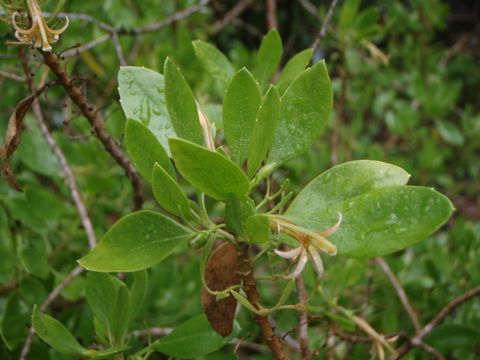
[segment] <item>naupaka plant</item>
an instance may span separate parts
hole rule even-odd
[[[235,70],[225,55],[212,45],[202,41],[193,42],[196,56],[224,96],[220,121],[210,121],[205,105],[197,100],[173,58],[166,59],[162,74],[141,67],[121,67],[119,74],[119,89],[122,107],[126,117],[125,142],[130,157],[143,178],[149,183],[161,210],[143,210],[127,215],[115,223],[91,252],[79,260],[80,265],[91,271],[89,278],[98,280],[87,297],[100,327],[111,326],[102,332],[110,335],[110,344],[118,354],[126,344],[126,324],[136,312],[132,296],[136,287],[128,289],[116,280],[97,273],[142,271],[185,248],[201,252],[202,305],[205,313],[182,324],[171,334],[155,342],[131,357],[135,359],[146,358],[151,352],[159,351],[175,357],[188,358],[204,355],[224,345],[239,330],[235,320],[238,302],[256,318],[264,340],[277,359],[288,359],[290,354],[270,321],[271,313],[288,309],[309,312],[308,304],[288,304],[290,295],[310,260],[320,281],[324,270],[322,256],[365,258],[380,256],[404,249],[433,233],[450,217],[453,209],[449,200],[431,188],[407,185],[410,174],[397,166],[377,161],[363,160],[347,162],[324,171],[295,196],[288,189],[288,180],[278,185],[276,172],[283,164],[308,150],[321,134],[330,117],[333,98],[332,88],[325,62],[319,61],[310,66],[312,49],[304,50],[288,61],[283,70],[277,73],[282,54],[281,39],[276,31],[270,31],[262,41],[254,68]],[[266,308],[258,292],[256,266],[262,257],[278,257],[271,279],[284,279],[284,289],[278,299],[267,299],[277,305]],[[370,337],[378,354],[388,351],[395,352],[395,347],[352,311],[331,304],[346,321],[351,321]],[[102,296],[109,297],[110,307],[99,303]],[[145,275],[137,275],[137,282],[145,287]],[[197,336],[208,343],[191,340]]]

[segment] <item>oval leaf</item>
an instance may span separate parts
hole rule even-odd
[[[281,100],[281,109],[279,125],[275,133],[272,147],[269,158],[269,163],[275,163],[279,164],[298,155],[310,147],[319,136],[329,117],[332,107],[333,96],[331,83],[329,78],[327,69],[324,61],[320,61],[297,77],[291,85],[287,89]]]
[[[321,174],[313,180],[302,190],[289,207],[286,213],[290,215],[306,213],[326,209],[337,203],[341,202],[359,195],[365,192],[388,186],[399,185],[406,185],[410,176],[406,171],[399,167],[384,162],[367,160],[359,160],[341,164],[330,169]]]
[[[139,211],[124,217],[113,225],[93,250],[87,255],[78,261],[80,265],[89,270],[101,272],[124,272],[135,271],[147,268],[161,261],[171,254],[175,248],[184,242],[190,234],[188,230],[174,221],[158,213],[150,211]]]
[[[66,327],[58,321],[50,316],[40,312],[35,307],[32,317],[32,324],[38,336],[57,351],[64,354],[79,355],[87,351],[84,347],[82,347]]]
[[[125,130],[125,141],[128,153],[138,171],[148,182],[152,182],[153,167],[157,161],[167,172],[170,176],[175,177],[175,173],[170,160],[163,146],[149,129],[138,121],[128,120]]]
[[[310,48],[302,51],[290,59],[285,66],[282,71],[278,80],[277,85],[280,94],[283,94],[287,88],[295,78],[303,72],[310,61],[313,54],[313,49]]]
[[[269,31],[267,35],[263,39],[258,52],[257,57],[257,71],[255,72],[261,85],[267,83],[275,72],[280,62],[282,55],[283,49],[282,42],[277,30],[274,29]]]
[[[260,106],[262,99],[261,93],[257,82],[247,69],[243,68],[235,75],[230,84],[225,95],[223,109],[223,123],[226,140],[230,148],[233,160],[241,165],[245,161],[248,155],[250,141],[255,124],[258,110]]]
[[[171,59],[167,58],[165,62],[164,72],[165,80],[165,96],[168,112],[176,134],[180,137],[202,145],[204,144],[198,113],[196,102],[192,92],[185,79],[180,71]]]
[[[164,79],[162,75],[146,68],[128,66],[126,67],[121,67],[118,76],[120,100],[122,108],[127,118],[140,122],[149,128],[167,152],[169,155],[168,142],[168,137],[176,135],[170,120],[165,103],[164,92]]]
[[[224,54],[214,46],[206,42],[199,40],[197,40],[192,42],[195,52],[196,57],[198,58],[204,68],[217,82],[221,84],[222,89],[225,90],[234,75],[234,70],[231,64]]]
[[[184,140],[176,138],[171,138],[169,143],[177,167],[181,174],[194,186],[208,195],[218,200],[226,200],[230,192],[240,196],[245,195],[249,189],[249,182],[247,177],[235,163],[218,153]]]
[[[403,249],[423,239],[438,229],[450,216],[453,210],[452,204],[446,197],[430,188],[409,186],[391,186],[367,192],[353,198],[332,205],[328,208],[315,208],[293,216],[287,215],[287,219],[314,231],[324,230],[331,226],[335,223],[339,211],[343,216],[343,220],[338,230],[328,239],[338,247],[338,254],[350,257],[369,257],[380,256]]]
[[[277,127],[280,115],[280,97],[277,89],[272,85],[268,90],[259,109],[256,123],[253,132],[251,143],[249,149],[249,155],[247,165],[249,177],[253,176],[255,172],[260,166],[272,144],[275,131]]]
[[[182,217],[188,217],[191,213],[191,211],[188,198],[185,195],[176,181],[158,164],[156,164],[153,173],[153,192],[156,199],[163,208],[173,214]]]

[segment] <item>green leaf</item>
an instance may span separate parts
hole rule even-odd
[[[50,267],[48,261],[47,247],[43,239],[39,237],[29,237],[25,238],[21,238],[19,249],[19,254],[20,260],[27,272],[31,274],[41,278],[45,278],[49,275],[50,271]]]
[[[163,260],[172,253],[175,248],[188,239],[189,231],[179,224],[159,213],[148,211],[138,211],[122,218],[113,225],[93,250],[87,255],[79,260],[79,264],[89,270],[103,272],[122,272],[135,271],[147,268]]]
[[[229,193],[227,201],[225,214],[226,220],[225,222],[229,230],[238,235],[242,235],[244,233],[245,223],[246,220],[255,213],[255,206],[252,200],[246,196],[241,197],[235,194]]]
[[[226,345],[234,335],[234,333],[228,337],[223,337],[215,332],[211,327],[205,315],[201,314],[188,320],[180,325],[171,333],[160,340],[152,347],[156,350],[173,357],[184,359],[189,359],[194,358],[208,354]]]
[[[293,216],[289,214],[285,218],[295,223],[314,231],[324,230],[330,227],[337,221],[339,211],[343,216],[343,220],[337,232],[328,239],[338,247],[338,254],[350,257],[369,257],[380,256],[403,249],[423,239],[438,229],[450,216],[453,210],[451,202],[444,196],[430,188],[409,186],[391,186],[366,192],[357,196],[335,204],[331,204],[326,208],[314,206],[306,209],[301,213],[297,213]]]
[[[248,163],[247,161],[248,174],[251,178],[260,166],[272,144],[274,133],[277,127],[280,116],[280,97],[277,89],[272,85],[271,85],[265,96],[258,112],[257,120],[255,125],[249,150]]]
[[[266,83],[270,80],[272,76],[275,72],[280,62],[282,55],[283,49],[282,42],[277,30],[274,29],[269,31],[267,35],[263,39],[258,52],[257,57],[257,65],[255,74],[256,74],[259,81],[262,85]]]
[[[262,99],[260,90],[258,84],[252,75],[246,68],[242,68],[239,72],[236,73],[230,84],[225,95],[223,109],[223,123],[226,140],[230,148],[233,160],[241,165],[246,160],[249,150],[249,146],[257,115]]]
[[[338,203],[342,202],[366,192],[388,186],[407,184],[410,175],[403,169],[394,165],[378,161],[364,160],[345,162],[322,173],[309,183],[298,195],[291,204],[286,212],[287,215],[292,215],[315,211],[325,210]]]
[[[164,80],[163,75],[148,69],[141,67],[136,67],[128,66],[126,67],[121,67],[118,76],[120,100],[122,108],[127,118],[138,121],[148,127],[167,152],[169,154],[168,143],[168,137],[176,135],[169,117],[165,103],[164,92]]]
[[[111,326],[113,338],[115,339],[114,345],[118,346],[122,346],[129,324],[131,311],[129,307],[129,291],[125,285],[121,284],[121,285],[118,289],[114,305],[112,309]]]
[[[224,54],[214,46],[206,42],[199,40],[197,40],[192,42],[196,55],[203,67],[217,82],[221,84],[222,89],[225,90],[230,82],[234,75],[234,70],[231,64]]]
[[[52,317],[38,311],[35,307],[32,318],[32,324],[35,331],[40,338],[56,350],[61,353],[75,355],[80,355],[88,350],[82,347],[68,329],[58,321]]]
[[[206,194],[218,200],[226,200],[230,192],[241,196],[246,195],[249,189],[249,182],[247,177],[235,163],[218,153],[184,140],[176,138],[171,138],[169,143],[177,167],[181,174],[194,186]]]
[[[160,205],[166,210],[175,215],[185,218],[191,216],[191,211],[188,198],[185,195],[176,181],[158,164],[156,164],[153,173],[153,184],[152,182],[154,196]]]
[[[150,184],[152,181],[153,168],[156,162],[160,164],[171,177],[175,178],[175,173],[168,155],[164,148],[150,130],[140,122],[128,119],[125,130],[125,141],[128,153],[138,171]]]
[[[269,237],[269,217],[263,214],[260,214],[249,217],[246,222],[246,233],[251,243],[255,243],[259,244],[267,241]]]
[[[310,147],[319,137],[332,109],[332,88],[325,63],[324,61],[320,61],[297,77],[287,89],[281,99],[280,121],[274,136],[273,144],[270,151],[269,159],[269,163],[275,163],[279,164],[298,155]]]
[[[115,298],[117,290],[109,274],[93,272],[89,272],[87,275],[86,294],[87,303],[95,316],[98,320],[105,328],[108,333],[111,333],[112,325],[111,327],[112,313],[115,303]]]
[[[446,324],[441,324],[433,329],[432,332],[425,336],[425,341],[441,351],[447,352],[451,350],[468,347],[480,343],[480,330],[478,327],[465,324],[445,323]]]
[[[20,282],[20,292],[22,296],[26,303],[33,306],[35,304],[41,304],[44,302],[48,295],[46,290],[44,284],[35,278],[31,277],[24,277]]]
[[[180,71],[170,58],[166,58],[164,70],[165,82],[165,95],[166,103],[169,115],[177,136],[201,145],[204,144],[198,113],[196,102],[193,94],[186,81]]]
[[[141,271],[135,272],[133,274],[133,281],[130,288],[130,310],[131,308],[130,315],[132,320],[139,314],[141,310],[147,293],[148,287],[148,273],[145,269]]]
[[[300,52],[291,58],[287,63],[283,69],[278,80],[277,85],[280,94],[283,94],[287,88],[292,82],[295,78],[301,74],[309,63],[312,57],[313,53],[313,49],[309,48]]]
[[[9,295],[1,320],[1,334],[6,346],[9,350],[13,350],[24,341],[26,332],[26,326],[28,321],[22,313],[21,300],[18,292],[15,291]]]

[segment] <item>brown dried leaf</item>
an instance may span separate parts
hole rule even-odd
[[[19,145],[22,125],[24,117],[34,101],[37,95],[37,92],[19,102],[9,120],[7,131],[5,137],[4,146],[1,152],[3,160],[2,175],[5,180],[12,189],[19,191],[23,191],[19,184],[17,182],[8,161],[11,155],[15,152]]]
[[[207,263],[204,275],[205,281],[209,289],[213,291],[222,291],[229,287],[240,283],[240,278],[238,272],[238,259],[236,247],[230,243],[224,242],[213,251]],[[208,293],[206,289],[202,289],[202,303],[204,311],[213,329],[222,336],[227,336],[232,332],[237,302],[233,296],[230,296],[217,302],[215,296]]]

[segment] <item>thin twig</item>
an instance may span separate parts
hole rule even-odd
[[[78,266],[64,278],[62,282],[54,288],[42,305],[40,306],[39,311],[44,312],[57,298],[60,294],[65,288],[69,284],[79,275],[84,271],[84,267]],[[35,333],[34,327],[30,327],[28,335],[20,355],[19,360],[26,360],[27,356],[28,356]]]
[[[112,39],[115,47],[115,50],[121,66],[126,66],[128,65],[123,52],[121,44],[119,38],[118,34],[115,30],[115,32],[111,32]]]
[[[125,155],[110,135],[105,128],[104,121],[101,117],[98,109],[95,109],[80,90],[74,85],[73,81],[67,74],[65,70],[60,64],[58,56],[50,52],[41,52],[44,58],[45,63],[59,79],[71,100],[78,106],[82,113],[87,119],[95,132],[96,135],[110,154],[124,170],[132,184],[134,201],[134,210],[141,209],[143,201],[141,182],[138,174],[131,162]]]
[[[277,29],[278,29],[277,16],[276,12],[277,10],[277,1],[275,0],[266,0],[267,14],[267,24],[268,30]]]
[[[321,41],[326,35],[329,25],[333,15],[335,9],[338,3],[338,0],[332,0],[332,1],[329,8],[322,25],[321,29],[311,47],[312,47],[314,52],[315,52]]]
[[[260,302],[260,296],[258,292],[256,280],[253,274],[253,269],[250,257],[248,253],[248,247],[244,246],[240,249],[239,258],[239,272],[242,279],[244,290],[250,303],[257,307]],[[255,319],[261,330],[264,340],[277,360],[288,360],[290,359],[286,352],[280,339],[275,333],[271,323],[266,315],[255,315]]]
[[[244,0],[240,1],[232,8],[227,13],[223,18],[217,21],[212,25],[211,32],[214,34],[218,32],[224,28],[226,26],[231,23],[233,19],[238,17],[243,11],[245,11],[248,6],[252,4],[253,0]]]
[[[320,14],[319,16],[318,8],[309,1],[307,0],[298,0],[300,3],[307,11],[318,19],[320,19]]]
[[[66,177],[67,184],[70,190],[73,199],[81,220],[81,222],[86,234],[90,248],[94,248],[96,245],[96,238],[91,221],[77,186],[74,174],[72,169],[69,165],[65,156],[50,132],[45,122],[38,98],[33,103],[32,108],[42,133],[47,141],[47,142],[57,158],[61,166]],[[33,80],[27,58],[26,57],[24,51],[20,51],[20,58],[25,72],[30,93],[35,93],[36,89]]]
[[[394,288],[405,310],[410,318],[413,325],[416,333],[418,333],[421,327],[419,322],[418,317],[413,308],[402,286],[396,277],[391,270],[388,264],[384,259],[380,257],[376,257],[375,261],[380,267],[387,277]]]
[[[395,360],[399,359],[409,352],[412,347],[418,346],[422,346],[423,342],[423,338],[428,334],[438,325],[442,322],[447,315],[460,305],[476,296],[480,295],[480,285],[459,296],[446,305],[440,312],[411,339],[400,347],[397,351],[397,356],[391,358],[391,360]]]
[[[138,35],[150,32],[153,32],[177,22],[197,12],[205,7],[211,0],[203,0],[197,4],[190,7],[182,11],[176,13],[164,20],[147,26],[133,29],[130,30],[124,29],[117,30],[118,35]]]
[[[305,357],[309,355],[308,339],[308,315],[307,311],[299,311],[299,323],[300,325],[299,330],[299,334],[298,338],[300,346],[301,352],[302,357]],[[301,275],[296,278],[296,286],[298,297],[300,303],[306,306],[308,301],[307,294],[305,287],[304,281]]]
[[[62,58],[70,57],[71,56],[75,56],[92,48],[98,45],[99,44],[111,39],[111,34],[104,34],[98,38],[89,42],[84,44],[84,45],[76,47],[75,48],[64,51],[58,55]]]
[[[19,82],[25,82],[26,80],[26,78],[15,74],[3,71],[0,71],[0,77],[8,78]]]

